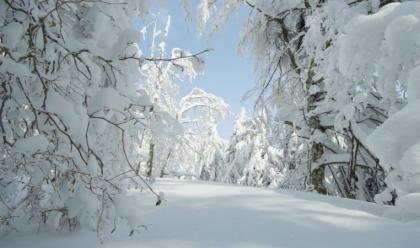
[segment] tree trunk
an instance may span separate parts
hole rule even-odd
[[[147,177],[151,178],[152,177],[153,167],[154,151],[154,146],[155,146],[153,142],[151,142],[149,146],[149,157],[148,166]]]

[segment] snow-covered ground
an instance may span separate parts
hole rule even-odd
[[[103,246],[99,243],[95,233],[86,232],[70,233],[55,232],[32,234],[16,234],[0,237],[0,248],[45,248],[68,247],[87,248],[102,247],[107,248],[170,247],[202,247],[242,247],[311,248],[361,247],[372,248],[420,248],[420,222],[409,222],[405,223],[381,217],[384,208],[378,205],[299,192],[270,190],[228,185],[170,180],[160,180],[154,187],[165,192],[167,201],[156,211],[145,215],[149,228],[140,234],[129,237],[126,231],[105,237]]]

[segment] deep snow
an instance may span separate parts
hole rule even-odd
[[[401,222],[381,217],[385,209],[378,205],[345,199],[340,199],[308,193],[264,189],[208,183],[171,180],[159,180],[154,187],[158,190],[165,192],[166,202],[154,212],[145,215],[145,219],[149,224],[147,230],[129,237],[127,230],[121,230],[115,234],[104,237],[104,244],[100,245],[95,233],[81,231],[77,233],[43,232],[37,234],[19,233],[0,237],[0,248],[31,248],[82,247],[127,248],[150,247],[205,247],[255,247],[298,248],[306,247],[317,248],[337,247],[400,248],[420,248],[420,222]]]

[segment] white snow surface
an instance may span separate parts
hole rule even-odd
[[[147,230],[129,237],[129,230],[119,230],[113,234],[104,234],[104,243],[101,245],[94,232],[82,231],[75,233],[62,232],[18,233],[0,236],[0,248],[11,248],[90,247],[116,248],[153,247],[181,247],[185,248],[200,247],[239,247],[243,248],[252,247],[300,248],[304,247],[319,248],[337,247],[344,248],[364,247],[375,248],[420,248],[420,222],[400,222],[380,216],[386,207],[380,205],[301,192],[283,191],[198,182],[190,182],[165,179],[157,182],[154,186],[156,190],[165,192],[166,200],[156,211],[146,214]]]

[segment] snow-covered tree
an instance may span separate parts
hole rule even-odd
[[[302,190],[314,190],[320,193],[373,201],[373,197],[386,185],[382,182],[384,171],[376,156],[366,144],[366,136],[384,122],[388,118],[389,104],[375,84],[365,83],[360,77],[358,81],[345,79],[337,69],[341,45],[336,41],[346,32],[345,27],[348,21],[361,14],[372,14],[394,1],[334,1],[300,0],[265,1],[259,0],[229,1],[204,1],[202,13],[212,14],[216,6],[220,7],[214,23],[217,29],[241,3],[251,8],[251,15],[245,26],[240,46],[241,51],[249,51],[254,54],[261,77],[257,81],[258,90],[257,106],[269,109],[270,129],[270,140],[278,146],[283,146],[284,152],[283,161],[286,165],[288,178],[284,186]],[[360,48],[370,52],[369,48]],[[208,17],[201,21],[209,21]],[[372,75],[379,72],[371,71]]]
[[[166,45],[169,34],[171,19],[168,15],[164,31],[158,29],[158,21],[153,19],[153,27],[151,41],[150,56],[147,60],[141,67],[141,73],[144,83],[142,86],[152,99],[153,104],[170,115],[174,120],[178,118],[180,96],[179,91],[180,86],[187,81],[191,83],[198,75],[203,73],[204,67],[204,61],[198,56],[211,50],[206,49],[198,53],[193,54],[187,50],[176,48],[172,49],[171,54],[167,56]],[[181,142],[183,135],[180,131],[176,138],[172,137],[160,137],[155,139],[151,132],[147,132],[144,137],[143,148],[148,150],[149,156],[147,165],[145,169],[147,174],[151,176],[164,176],[166,168],[173,159],[174,153],[174,147],[177,142]]]
[[[149,1],[44,1],[33,0],[13,1],[5,0],[0,2],[0,77],[1,83],[0,130],[1,134],[0,193],[0,224],[13,228],[29,220],[36,224],[50,224],[56,228],[67,227],[71,230],[80,226],[96,229],[99,233],[107,224],[114,225],[122,220],[135,230],[143,224],[134,212],[161,202],[161,196],[148,185],[141,168],[149,159],[148,152],[141,149],[145,131],[150,132],[153,139],[172,137],[176,135],[175,131],[180,129],[177,121],[149,100],[148,93],[140,88],[138,83],[141,76],[139,67],[147,61],[157,61],[156,58],[145,58],[136,44],[141,38],[141,33],[134,28],[138,17],[146,18],[151,6]],[[153,201],[146,193],[126,195],[129,190],[143,188],[155,195]]]
[[[228,145],[226,151],[226,159],[225,157],[226,165],[225,172],[221,181],[231,183],[237,183],[243,175],[244,167],[248,162],[250,153],[249,149],[244,149],[248,147],[248,142],[247,138],[250,138],[245,135],[248,130],[247,126],[246,128],[247,121],[244,108],[243,110],[242,108],[240,116],[236,120],[234,125],[232,134]]]
[[[233,133],[227,149],[225,171],[221,181],[232,183],[238,183],[251,186],[264,186],[277,187],[281,176],[282,168],[282,164],[280,160],[281,154],[280,150],[270,145],[267,139],[268,138],[267,131],[266,114],[262,113],[257,117],[250,119],[246,117],[243,108],[241,114],[236,120]]]
[[[228,113],[228,105],[219,97],[195,87],[192,91],[181,99],[177,115],[177,120],[184,126],[184,133],[179,139],[178,143],[174,146],[170,160],[168,165],[165,169],[167,174],[172,174],[180,176],[186,176],[190,178],[199,178],[205,180],[216,180],[224,164],[222,161],[224,148],[224,141],[219,135],[217,129],[218,121],[224,118]]]
[[[144,137],[143,148],[149,152],[149,160],[145,169],[146,173],[152,176],[173,176],[193,178],[214,179],[217,168],[224,166],[223,160],[224,142],[219,136],[217,129],[217,124],[220,119],[224,118],[228,111],[227,106],[222,99],[195,87],[187,96],[180,97],[180,89],[186,82],[191,84],[198,75],[203,74],[204,62],[199,55],[211,51],[209,48],[194,54],[187,50],[178,48],[173,48],[169,56],[166,55],[166,43],[170,28],[170,17],[168,17],[164,31],[159,30],[157,26],[157,20],[154,20],[151,42],[150,57],[141,67],[142,78],[145,82],[143,86],[155,105],[179,121],[184,130],[175,137],[160,137],[156,139],[148,132]]]
[[[408,1],[403,3],[395,3],[387,5],[374,14],[355,16],[345,27],[345,32],[338,38],[337,43],[340,48],[336,67],[344,79],[356,85],[363,81],[364,87],[374,88],[381,99],[383,111],[389,114],[389,118],[369,135],[367,139],[368,146],[378,157],[381,164],[388,174],[386,180],[388,188],[374,199],[378,202],[385,203],[396,201],[397,209],[402,210],[397,214],[408,220],[419,216],[420,188],[419,133],[418,103],[419,95],[419,62],[420,54],[419,47],[420,41],[418,34],[420,27],[418,20],[420,19],[420,3],[416,1]]]

